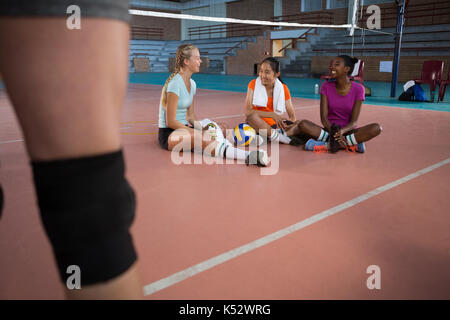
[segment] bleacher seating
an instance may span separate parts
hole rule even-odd
[[[136,57],[147,57],[150,61],[150,72],[169,72],[169,57],[174,57],[178,46],[184,43],[192,43],[199,49],[201,56],[208,57],[210,63],[209,68],[204,72],[213,73],[221,73],[223,70],[224,57],[228,55],[234,54],[237,48],[245,47],[245,42],[255,42],[256,38],[240,37],[235,37],[231,38],[218,38],[180,41],[170,40],[165,41],[161,40],[131,40],[130,44],[129,65],[130,72],[135,72],[132,61]]]
[[[350,37],[348,30],[320,29],[316,40],[310,43],[298,43],[296,49],[289,49],[286,58],[280,59],[282,62],[282,70],[284,74],[294,76],[297,74],[306,77],[311,76],[310,62],[313,56],[328,56],[333,57],[342,54],[346,54],[351,55],[353,46],[353,56],[363,57],[366,56],[394,56],[395,42],[394,36],[366,31],[356,30],[354,38]],[[450,56],[450,25],[444,23],[443,25],[413,26],[404,28],[402,39],[401,56]],[[380,30],[392,34],[396,31],[393,27]]]
[[[450,25],[432,25],[430,26],[413,26],[404,28],[402,39],[402,56],[414,56],[419,55],[423,56],[442,55],[450,55]],[[369,56],[390,55],[394,55],[395,41],[394,36],[364,31],[364,36],[362,36],[362,30],[356,30],[353,45],[353,52],[357,55],[363,54]],[[352,39],[345,30],[336,30],[325,37],[314,47],[313,51],[316,55],[345,54],[351,52],[352,48]],[[390,33],[396,33],[394,28],[382,29],[382,31]]]

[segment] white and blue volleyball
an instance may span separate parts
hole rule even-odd
[[[240,123],[242,124],[237,125],[234,130],[234,139],[235,141],[238,146],[248,146],[255,137],[256,136],[256,132],[252,127],[245,123]]]

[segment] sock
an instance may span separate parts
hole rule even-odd
[[[349,135],[346,136],[347,144],[350,146],[355,146],[359,143],[356,140],[355,135],[353,134]]]
[[[200,124],[202,128],[203,128],[209,124],[211,124],[215,126],[216,127],[207,129],[213,133],[212,135],[216,137],[216,140],[221,140],[225,139],[224,133],[223,132],[219,125],[215,122],[209,119],[204,119],[198,122],[200,123]]]
[[[225,138],[225,137],[222,130],[219,125],[215,122],[214,121],[210,121],[211,124],[212,122],[215,126],[216,138],[218,140],[224,140]]]
[[[202,128],[203,128],[208,124],[214,122],[207,118],[205,119],[199,121],[199,122]]]
[[[275,141],[277,140],[281,143],[285,144],[289,144],[291,142],[291,138],[285,135],[280,133],[277,129],[272,129],[272,133],[270,139],[271,141]]]
[[[324,142],[328,139],[329,135],[327,132],[322,129],[321,130],[320,134],[317,140],[320,141],[324,141]]]
[[[241,149],[235,148],[228,141],[224,140],[224,141],[219,142],[215,150],[215,157],[223,157],[227,159],[232,159],[243,160],[245,161],[249,153],[250,152]]]
[[[276,140],[278,138],[279,134],[277,130],[273,129],[272,132],[271,137],[270,135],[270,140]]]
[[[242,149],[236,148],[230,145],[228,145],[226,149],[225,156],[226,159],[234,159],[241,160],[245,161],[247,158],[249,153],[250,152]]]

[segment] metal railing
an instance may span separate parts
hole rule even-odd
[[[277,16],[271,17],[271,21],[276,22],[292,22],[308,24],[333,24],[333,13],[328,11],[314,11],[312,12],[307,12],[296,14]]]
[[[311,30],[314,30],[314,33],[316,33],[316,28],[310,28],[298,37],[294,39],[291,39],[293,40],[278,51],[279,52],[281,52],[287,48],[287,47],[292,46],[293,49],[297,40],[304,39],[306,42],[308,38],[308,34],[309,34]]]
[[[132,25],[130,31],[131,35],[131,39],[136,40],[160,40],[163,38],[164,34],[164,29],[162,28],[158,28],[142,26]]]
[[[321,49],[313,49],[317,57],[319,52],[330,53],[338,53],[335,55],[339,55],[345,53],[353,52],[353,55],[357,55],[358,52],[362,54],[359,55],[363,56],[365,52],[390,52],[394,53],[394,47],[389,48],[384,48],[343,48]],[[416,52],[416,55],[419,56],[419,53],[423,51],[440,51],[444,50],[446,51],[450,51],[450,46],[435,46],[431,47],[406,47],[401,49],[402,52]]]
[[[242,44],[246,43],[250,40],[249,39],[253,38],[253,36],[250,36],[241,41],[237,44],[225,51],[225,55],[231,55],[231,53],[234,49],[239,48],[243,45]]]
[[[197,37],[201,38],[206,35],[207,36],[202,38],[218,38],[223,36],[212,36],[219,34],[224,34],[224,37],[250,36],[262,35],[266,30],[271,29],[271,27],[258,25],[238,24],[216,24],[218,25],[213,25],[193,27],[188,28],[188,35],[190,39]]]

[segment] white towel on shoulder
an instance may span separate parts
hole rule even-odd
[[[275,80],[275,84],[273,92],[273,97],[274,113],[281,114],[286,112],[285,98],[284,89],[283,85],[278,78]],[[259,107],[267,107],[268,97],[266,89],[262,84],[260,77],[256,78],[255,89],[252,104]]]
[[[357,63],[355,63],[353,72],[352,72],[351,76],[355,77],[358,76],[359,72],[359,71],[361,60],[358,60]]]

